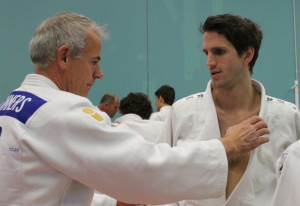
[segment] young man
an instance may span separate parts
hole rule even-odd
[[[118,111],[119,109],[119,101],[118,97],[114,94],[110,93],[106,93],[108,94],[103,95],[98,106],[99,109],[104,112],[107,113],[110,118],[113,118]]]
[[[203,51],[207,58],[206,64],[209,70],[211,79],[208,83],[206,91],[186,97],[173,104],[171,119],[167,119],[171,129],[174,145],[181,145],[186,142],[209,140],[223,137],[227,129],[253,115],[258,115],[268,122],[270,133],[270,142],[250,152],[239,155],[235,155],[229,158],[228,165],[227,184],[223,191],[222,196],[204,200],[187,200],[181,203],[182,205],[231,206],[239,205],[244,206],[271,205],[272,198],[276,187],[275,164],[277,159],[285,148],[300,137],[300,119],[298,111],[294,104],[266,95],[263,85],[251,78],[255,62],[258,56],[262,38],[262,32],[257,24],[246,18],[230,14],[209,16],[200,28],[203,35]]]
[[[174,103],[175,97],[175,92],[174,88],[168,85],[162,85],[155,93],[156,102],[156,106],[157,112],[153,113],[150,117],[150,121],[151,120],[165,121],[166,120],[171,109],[171,105]]]
[[[145,203],[156,204],[185,199],[191,199],[217,196],[221,194],[220,188],[224,187],[227,174],[227,158],[250,151],[262,144],[268,142],[268,138],[257,138],[268,133],[267,125],[260,117],[253,116],[242,123],[230,128],[222,140],[212,140],[194,144],[189,144],[176,148],[172,148],[167,144],[161,144],[155,145],[146,141],[136,133],[124,127],[112,128],[110,119],[86,98],[96,79],[104,77],[99,65],[101,57],[101,38],[105,37],[104,30],[85,16],[72,13],[61,13],[46,20],[38,26],[30,43],[30,55],[34,65],[35,74],[28,74],[20,87],[12,92],[4,103],[0,104],[0,204],[5,205],[20,205],[24,206],[41,205],[46,206],[61,205],[86,206],[90,205],[95,190],[124,202]],[[201,188],[211,188],[203,192]],[[204,177],[209,172],[210,178]]]

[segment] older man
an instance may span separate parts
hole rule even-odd
[[[99,109],[104,112],[107,113],[110,118],[113,118],[118,111],[119,109],[119,101],[118,97],[114,94],[110,93],[106,93],[108,94],[103,95],[98,106]]]

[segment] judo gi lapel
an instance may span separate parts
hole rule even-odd
[[[206,121],[207,123],[205,127],[203,127],[203,133],[202,133],[206,140],[207,139],[214,139],[219,138],[221,137],[219,127],[218,119],[214,102],[212,97],[211,88],[211,81],[209,81],[207,85],[207,88],[204,94],[204,110],[206,114]]]
[[[265,103],[266,105],[266,100],[265,102],[266,97],[265,90],[263,86],[260,82],[257,81],[252,79],[252,84],[255,90],[261,94],[261,102],[259,116],[263,118],[265,113],[266,108]]]
[[[224,206],[240,205],[242,201],[245,202],[249,202],[253,201],[248,194],[250,190],[253,190],[253,177],[256,168],[253,165],[253,156],[255,155],[256,151],[257,150],[252,150],[250,154],[250,158],[246,169],[242,177],[239,182],[236,186],[232,193],[227,200]],[[265,100],[266,96],[265,94],[265,90],[262,84],[257,81],[253,80],[252,79],[252,84],[256,91],[257,91],[262,94],[261,95],[261,102],[259,116],[263,118],[265,110]]]

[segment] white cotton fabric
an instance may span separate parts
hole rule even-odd
[[[300,148],[300,141],[298,141],[291,145],[290,145],[286,151],[282,153],[281,157],[277,160],[277,168],[276,172],[278,182],[273,202],[273,206],[295,206],[300,205]]]
[[[152,113],[149,119],[151,120],[162,121],[166,121],[167,118],[170,112],[172,107],[170,106],[165,106],[159,109],[161,110],[158,112],[156,112]]]
[[[118,118],[114,121],[113,126],[118,127],[121,123],[124,127],[125,124],[129,128],[141,135],[146,139],[144,140],[154,143],[159,143],[166,142],[166,140],[158,138],[160,133],[163,129],[165,127],[166,123],[159,121],[155,121],[142,119],[139,115],[131,113],[122,116]],[[116,205],[117,200],[114,199],[106,195],[100,194],[96,192],[92,201],[92,205],[90,206],[108,206],[112,204]]]
[[[179,203],[183,206],[270,206],[272,201],[276,185],[275,165],[278,158],[283,151],[300,137],[299,124],[300,126],[300,117],[297,108],[294,104],[272,97],[266,95],[263,85],[257,81],[252,80],[253,87],[261,93],[261,107],[259,115],[266,121],[269,127],[270,133],[266,136],[270,138],[269,142],[255,149],[251,154],[247,169],[240,181],[228,199],[226,200],[225,188],[223,188],[222,196],[218,198],[199,200],[187,200]],[[197,142],[205,140],[220,139],[220,134],[218,120],[211,92],[211,82],[209,82],[205,92],[195,94],[182,99],[173,104],[172,113],[168,119],[168,123],[171,128],[171,135],[173,135],[173,145],[181,145],[187,142]]]
[[[131,113],[130,114],[126,114],[116,119],[114,123],[115,126],[122,124],[127,126],[134,131],[143,136],[145,140],[154,143],[166,143],[170,144],[170,139],[166,139],[163,135],[161,137],[160,134],[163,130],[165,128],[166,124],[165,122],[159,121],[150,120],[142,119],[139,115]]]
[[[116,206],[117,202],[116,200],[104,194],[103,194],[96,192],[95,191],[94,195],[91,205],[92,206]]]
[[[68,206],[90,206],[93,195],[95,190],[124,202],[132,202],[144,204],[161,204],[178,201],[184,199],[219,197],[226,186],[227,170],[227,160],[225,150],[221,142],[215,139],[203,142],[188,144],[172,148],[167,144],[163,143],[156,145],[148,142],[141,136],[124,126],[112,127],[108,116],[102,112],[86,98],[59,90],[57,86],[46,77],[36,74],[29,74],[25,79],[18,91],[26,92],[47,101],[35,111],[24,124],[17,119],[7,115],[6,107],[1,104],[0,109],[0,201],[1,206],[15,205],[30,206],[36,205],[51,206],[55,205]],[[35,103],[27,101],[25,106],[29,106]],[[27,112],[21,110],[20,113]]]

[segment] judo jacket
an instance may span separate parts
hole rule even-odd
[[[129,128],[141,135],[147,141],[154,143],[157,143],[166,142],[163,140],[158,139],[160,132],[162,132],[165,125],[165,123],[160,121],[154,121],[143,119],[138,115],[133,113],[131,113],[123,115],[115,120],[112,124],[114,126],[125,125]],[[95,192],[92,202],[92,206],[108,206],[112,205],[115,206],[117,201],[114,199],[106,195],[100,194],[97,192]]]
[[[151,114],[150,119],[151,120],[162,121],[166,121],[167,117],[168,117],[169,113],[171,110],[171,106],[165,106],[161,108],[159,112],[155,112]]]
[[[142,119],[139,115],[131,113],[130,114],[126,114],[116,119],[114,123],[116,125],[122,124],[127,126],[131,129],[139,134],[144,137],[145,140],[154,143],[166,143],[170,144],[170,143],[169,139],[163,139],[164,135],[160,135],[166,125],[166,123],[161,121],[150,120]]]
[[[259,114],[266,122],[271,133],[265,136],[271,138],[269,142],[260,146],[251,152],[247,168],[241,179],[226,201],[226,191],[224,188],[222,197],[202,200],[189,200],[185,201],[180,205],[219,206],[271,206],[272,200],[276,186],[276,162],[283,151],[300,137],[300,117],[297,107],[292,103],[266,95],[263,85],[257,81],[252,80],[252,85],[261,95],[261,105]],[[191,142],[216,139],[221,138],[219,128],[217,115],[211,91],[211,81],[209,81],[205,92],[195,94],[182,99],[173,104],[172,113],[168,121],[172,128],[171,132],[173,136],[173,145],[180,145],[186,142]]]
[[[281,155],[277,162],[277,168],[276,172],[277,178],[277,185],[274,197],[272,206],[280,206],[287,205],[287,206],[291,205],[293,206],[300,205],[300,176],[300,139],[298,141],[289,146]]]
[[[172,148],[167,144],[163,143],[156,145],[145,141],[143,137],[124,126],[112,127],[108,116],[91,103],[87,98],[62,91],[49,79],[41,75],[35,74],[29,74],[25,79],[21,86],[10,94],[4,103],[0,104],[0,205],[45,206],[69,206],[86,206],[90,205],[95,190],[124,202],[146,204],[158,204],[177,201],[184,199],[209,198],[220,196],[226,186],[227,168],[226,152],[222,143],[215,139],[196,144],[194,143]]]

